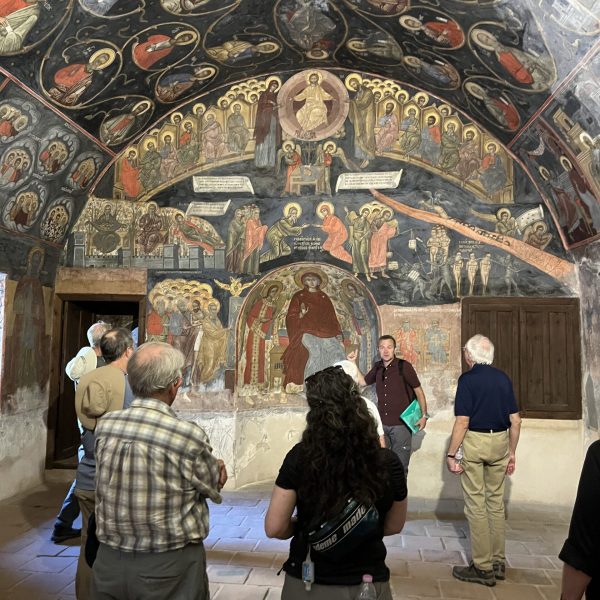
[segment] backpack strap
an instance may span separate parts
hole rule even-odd
[[[404,365],[406,361],[402,359],[398,358],[398,368],[399,374],[404,384],[409,404],[412,402],[415,397],[414,389],[410,385],[407,381],[404,375]]]

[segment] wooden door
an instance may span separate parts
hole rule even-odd
[[[476,332],[489,337],[496,347],[494,365],[506,372],[512,381],[522,415],[535,418],[580,419],[582,411],[579,306],[577,298],[465,298],[462,303],[462,345]]]

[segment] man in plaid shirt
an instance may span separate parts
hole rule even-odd
[[[196,424],[180,420],[170,407],[182,382],[183,354],[165,343],[146,343],[129,360],[128,371],[129,381],[136,398],[128,409],[110,413],[100,419],[96,428],[96,507],[97,535],[100,545],[93,571],[92,599],[97,600],[132,600],[137,597],[146,600],[207,600],[209,596],[205,553],[202,541],[209,531],[207,499],[221,503],[220,490],[228,478],[223,461],[214,457],[205,432]]]

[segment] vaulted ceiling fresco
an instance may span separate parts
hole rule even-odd
[[[4,239],[21,239],[26,249],[38,244],[57,259],[56,250],[68,239],[68,264],[129,264],[159,268],[182,266],[196,251],[226,248],[234,211],[247,216],[258,209],[269,232],[294,207],[306,239],[290,250],[296,260],[314,259],[316,249],[344,263],[351,245],[323,250],[329,238],[312,234],[322,218],[315,205],[330,198],[331,212],[344,217],[343,206],[360,217],[362,208],[392,208],[394,220],[403,213],[394,202],[414,211],[396,230],[409,232],[405,250],[392,258],[405,266],[406,296],[431,300],[431,228],[418,234],[416,211],[457,220],[527,244],[530,248],[564,260],[564,250],[593,241],[600,233],[600,146],[597,42],[600,29],[600,3],[595,0],[279,0],[272,2],[246,0],[0,0],[0,64],[6,77],[0,91],[0,198]],[[227,269],[236,274],[257,274],[280,264],[271,257],[267,233],[259,252],[258,266]],[[548,279],[546,289],[560,291],[567,280],[529,260],[500,272],[534,269]],[[371,195],[375,173],[399,173],[397,185],[378,186],[389,202]],[[236,188],[220,187],[208,177],[248,177]],[[202,206],[215,199],[232,202],[230,209]],[[19,267],[8,265],[15,277],[26,264],[24,249]],[[310,109],[315,90],[324,113]],[[204,229],[204,246],[192,237],[197,228]],[[89,191],[95,195],[75,226]],[[422,242],[426,248],[419,258],[412,247]],[[169,264],[173,244],[183,249]],[[427,293],[413,290],[428,281]],[[368,264],[359,272],[370,278]]]

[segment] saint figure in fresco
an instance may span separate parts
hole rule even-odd
[[[291,392],[294,388],[288,388],[289,383],[295,386],[302,386],[306,377],[345,357],[342,332],[335,309],[328,295],[321,290],[324,278],[320,271],[305,271],[299,279],[304,288],[295,293],[291,298],[286,318],[286,326],[289,343],[282,356],[284,368],[284,387]]]
[[[456,169],[458,177],[464,182],[478,178],[478,171],[480,164],[480,157],[479,142],[475,137],[475,132],[469,129],[465,134],[465,139],[460,145],[458,150],[459,160]]]
[[[25,39],[30,31],[36,23],[39,17],[39,0],[0,0],[0,55],[4,55],[14,53],[23,49]]]
[[[192,165],[197,161],[199,152],[199,139],[198,134],[191,121],[185,121],[183,125],[183,131],[180,136],[179,140],[178,155],[178,159],[181,165],[185,167]]]
[[[9,215],[14,224],[24,229],[28,229],[30,227],[37,216],[40,202],[37,192],[28,191],[19,193],[10,210]]]
[[[381,217],[375,220],[371,224],[372,233],[371,236],[368,262],[371,278],[377,279],[376,272],[380,272],[383,278],[389,278],[385,271],[387,265],[389,240],[397,235],[397,221],[393,219],[393,214],[390,209],[386,209],[381,212]]]
[[[141,190],[140,179],[140,169],[138,165],[137,152],[133,149],[128,152],[127,157],[122,160],[120,165],[121,169],[121,183],[122,183],[126,198],[135,198],[139,195]]]
[[[304,103],[300,109],[296,111],[296,117],[303,133],[309,132],[313,131],[319,127],[327,124],[328,120],[328,111],[326,102],[333,100],[333,97],[325,91],[321,85],[321,74],[315,71],[310,73],[307,80],[308,84],[302,91],[293,98],[294,102],[302,102]]]
[[[445,172],[452,172],[458,164],[460,160],[459,149],[461,145],[461,141],[456,132],[456,125],[453,123],[448,123],[445,130],[442,134],[441,141],[441,152],[438,167]]]
[[[333,257],[348,263],[352,263],[352,257],[345,248],[344,245],[348,238],[348,232],[342,220],[334,214],[334,207],[332,203],[324,202],[317,207],[317,216],[324,221],[322,224],[316,226],[322,229],[323,232],[327,234],[327,238],[322,245],[323,250],[330,253]]]
[[[115,250],[118,246],[120,242],[120,236],[117,232],[121,229],[127,228],[127,224],[119,222],[116,212],[116,208],[114,211],[109,203],[106,203],[101,214],[95,219],[88,222],[98,232],[93,235],[93,245],[102,253],[109,253]]]
[[[220,308],[220,302],[212,297],[207,304],[206,315],[202,323],[202,335],[196,360],[196,368],[192,377],[192,384],[202,384],[211,381],[215,376],[218,370],[226,364],[227,341],[229,333],[229,329],[223,327],[218,315]]]
[[[94,73],[107,68],[114,62],[116,55],[115,51],[111,48],[103,48],[94,52],[87,63],[74,63],[60,69],[54,74],[54,80],[55,86],[49,90],[49,95],[55,100],[63,105],[72,106],[76,105],[79,101],[81,97],[92,83]]]
[[[233,105],[233,114],[229,115],[227,122],[228,145],[230,152],[242,155],[245,151],[248,142],[250,137],[250,133],[246,124],[244,117],[241,113],[241,105],[237,103]]]
[[[363,82],[357,78],[350,78],[348,84],[355,92],[354,98],[350,100],[349,117],[354,129],[354,157],[361,161],[361,168],[367,167],[369,161],[375,157],[376,147],[375,133],[376,117],[376,109],[374,95],[371,89]]]
[[[96,166],[94,161],[91,157],[81,161],[81,162],[71,174],[70,179],[74,187],[81,189],[85,189],[92,180],[96,172]]]
[[[416,109],[414,108],[409,108],[407,115],[402,121],[400,125],[400,149],[402,153],[408,155],[415,151],[419,147],[421,140],[421,129]]]
[[[292,142],[288,141],[283,143],[283,155],[281,159],[286,166],[286,180],[284,190],[280,195],[283,196],[291,193],[292,189],[292,175],[302,164],[302,159],[300,154]],[[279,173],[279,169],[277,169],[277,174]]]
[[[399,123],[398,118],[394,111],[395,106],[393,102],[386,103],[386,112],[379,120],[379,130],[376,135],[375,140],[377,152],[380,153],[392,150],[394,145],[398,138],[399,128]]]
[[[305,224],[297,226],[296,223],[300,215],[299,206],[291,204],[284,207],[284,217],[271,226],[267,231],[266,235],[266,239],[270,246],[269,250],[260,256],[260,263],[264,262],[285,256],[290,256],[292,249],[285,238],[301,235],[304,229],[311,225]]]
[[[234,273],[243,273],[243,259],[245,243],[246,225],[246,214],[243,208],[236,209],[228,227],[228,233],[225,256],[225,267],[227,271]]]
[[[464,43],[465,39],[463,31],[455,21],[441,16],[429,21],[422,21],[410,15],[407,15],[400,18],[400,24],[408,30],[416,33],[421,32],[428,38],[440,46],[448,48],[458,48]]]
[[[334,21],[324,14],[324,11],[312,0],[296,0],[295,6],[292,12],[288,14],[284,20],[293,41],[301,48],[306,51],[311,50],[313,46],[325,38],[337,28]]]
[[[264,385],[268,380],[265,362],[266,356],[266,341],[273,336],[275,323],[277,315],[277,300],[283,287],[279,281],[272,283],[267,283],[263,289],[259,298],[253,305],[249,311],[246,320],[246,328],[248,332],[245,347],[245,355],[246,361],[243,380],[245,385]]]
[[[47,350],[47,342],[44,298],[40,275],[44,260],[44,249],[34,246],[28,253],[26,272],[17,283],[12,305],[12,325],[11,334],[6,339],[5,369],[2,384],[2,413],[13,413],[19,410],[15,396],[18,389],[37,386],[41,389],[45,386],[47,374],[46,361],[40,359]]]
[[[201,133],[202,141],[202,147],[206,160],[209,160],[213,161],[221,157],[227,150],[221,125],[217,122],[214,114],[209,112],[206,116],[206,121]]]
[[[260,209],[254,205],[249,207],[249,215],[245,223],[244,244],[242,259],[242,272],[252,274],[259,274],[260,254],[268,227],[267,225],[263,225],[260,220]]]
[[[273,168],[276,164],[277,150],[281,144],[282,134],[278,116],[277,95],[276,91],[279,84],[276,80],[270,81],[266,90],[262,92],[258,100],[254,132],[255,140],[255,166],[260,169]]]
[[[159,150],[162,159],[161,164],[161,172],[162,180],[166,181],[174,177],[176,169],[179,165],[177,151],[172,141],[172,136],[168,134],[164,136],[162,146]]]
[[[350,240],[352,255],[353,272],[356,276],[360,273],[364,274],[369,282],[371,279],[368,264],[369,249],[371,233],[371,226],[368,218],[370,214],[370,210],[366,207],[361,210],[358,216],[355,211],[350,211],[345,207],[347,214],[346,219],[350,226]]]
[[[146,150],[139,162],[140,172],[140,180],[144,190],[148,191],[158,186],[161,182],[161,169],[162,157],[156,148],[155,142],[150,141],[147,145]]]
[[[149,101],[141,101],[134,105],[130,111],[113,117],[103,122],[100,128],[100,135],[102,140],[109,146],[119,144],[135,133],[134,126],[141,120],[140,117],[150,109],[151,105]]]
[[[185,219],[182,214],[175,214],[175,223],[172,229],[172,238],[179,240],[189,247],[202,247],[208,256],[214,254],[214,249],[223,247],[224,243],[218,236],[214,229],[207,224],[199,220]]]
[[[138,243],[141,247],[143,253],[147,255],[153,252],[159,244],[163,243],[165,239],[165,234],[163,231],[164,226],[163,221],[157,212],[157,206],[149,203],[147,212],[140,217],[138,224]]]
[[[215,68],[206,66],[199,66],[194,68],[192,72],[188,72],[172,73],[161,78],[156,88],[156,96],[162,102],[173,102],[196,84],[201,82],[206,81],[214,76],[216,72]]]
[[[487,194],[491,195],[504,187],[507,181],[507,175],[502,161],[500,157],[496,152],[497,148],[496,144],[488,144],[486,148],[487,152],[483,158],[481,163],[480,174],[480,180]]]
[[[179,32],[173,37],[163,34],[155,34],[151,35],[143,42],[134,44],[132,50],[132,56],[135,64],[144,70],[150,70],[153,65],[170,54],[176,46],[181,46],[193,43],[197,38],[197,33],[188,30]]]
[[[435,116],[431,115],[427,117],[427,123],[422,129],[421,133],[420,152],[422,159],[434,166],[437,165],[441,150],[441,129],[437,121]]]

